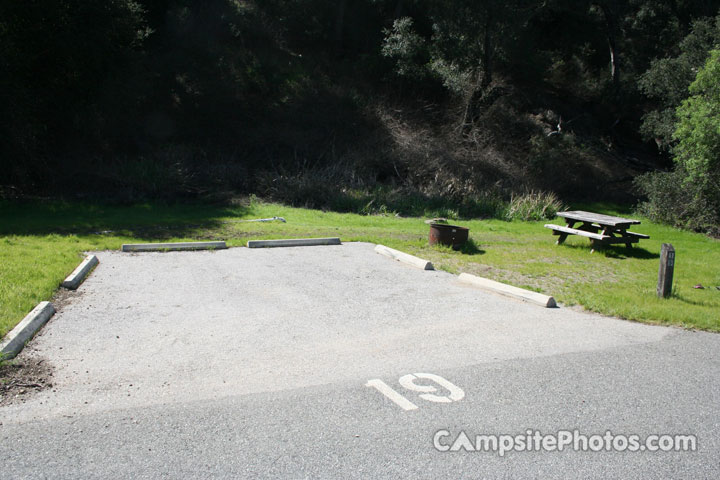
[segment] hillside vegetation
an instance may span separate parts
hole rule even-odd
[[[684,127],[679,128],[676,110],[693,95],[701,98],[708,89],[688,90],[720,41],[718,3],[698,0],[491,0],[480,2],[469,0],[110,0],[98,3],[76,0],[31,0],[0,5],[0,124],[2,168],[0,187],[3,196],[64,195],[99,197],[131,202],[149,198],[222,197],[229,193],[251,193],[297,205],[368,213],[415,198],[485,206],[531,190],[554,192],[562,199],[634,201],[645,194],[650,200],[644,211],[651,217],[710,232],[718,225],[719,188],[698,169],[684,138],[695,142],[692,108],[700,108],[698,100],[683,107]],[[668,211],[662,199],[676,198],[694,208]],[[636,178],[647,171],[672,170],[679,155],[679,171]],[[487,211],[467,208],[469,214],[483,216]],[[704,151],[718,152],[710,138]]]

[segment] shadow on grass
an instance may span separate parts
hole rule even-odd
[[[4,201],[0,202],[0,235],[44,235],[51,234],[70,235],[117,234],[152,239],[160,239],[189,236],[198,229],[212,229],[221,226],[223,218],[252,214],[253,209],[252,205],[222,205],[206,203],[150,203],[128,206],[73,202],[67,202],[60,200],[26,202]]]
[[[657,253],[654,253],[642,248],[635,247],[630,249],[624,246],[607,246],[605,247],[596,248],[596,249],[593,255],[601,254],[609,258],[620,259],[634,258],[637,259],[657,259],[661,256]],[[568,248],[580,251],[585,250],[589,255],[593,247],[589,244],[572,244],[564,243],[560,245],[556,245],[556,247]]]
[[[454,254],[459,253],[463,255],[481,255],[487,253],[483,250],[475,243],[473,239],[469,239],[463,246],[457,249],[453,247],[447,245],[437,244],[431,245],[431,248],[440,251]]]
[[[674,290],[670,297],[671,298],[676,299],[682,302],[690,305],[706,307],[713,307],[714,303],[701,300],[693,300],[684,295],[678,294]]]
[[[634,248],[620,247],[607,247],[599,251],[603,252],[606,257],[620,259],[632,258],[639,259],[657,259],[661,256],[657,253],[653,253],[643,248],[632,247]]]
[[[482,255],[486,253],[485,250],[480,249],[473,239],[469,239],[460,249],[460,253],[467,255]]]

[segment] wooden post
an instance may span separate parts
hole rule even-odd
[[[666,298],[670,296],[672,292],[672,286],[675,258],[675,251],[672,245],[670,244],[663,243],[661,249],[659,272],[658,279],[657,292],[658,298]]]

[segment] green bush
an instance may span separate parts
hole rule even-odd
[[[663,223],[677,227],[715,235],[720,234],[720,206],[717,201],[713,202],[703,193],[702,185],[698,183],[686,182],[687,174],[681,166],[670,172],[650,172],[636,178],[634,184],[648,199],[638,205],[637,212],[656,222]]]
[[[674,137],[679,142],[674,151],[676,163],[683,166],[689,175],[687,179],[705,184],[716,182],[715,186],[707,185],[711,188],[720,189],[717,183],[720,166],[720,50],[713,50],[705,66],[697,72],[696,80],[692,83],[689,89],[691,96],[683,102],[677,111],[678,117],[678,122]]]
[[[646,113],[639,132],[647,139],[655,139],[663,150],[669,150],[674,144],[673,134],[676,128],[676,109],[688,96],[688,88],[695,78],[697,71],[707,60],[709,51],[720,42],[720,16],[697,19],[693,22],[691,32],[678,44],[679,52],[677,56],[652,60],[650,68],[638,78],[638,87],[645,95],[657,102],[657,109]]]
[[[703,69],[698,70],[696,78],[689,88],[690,96],[677,108],[677,124],[673,139],[678,142],[673,151],[676,167],[673,172],[654,172],[639,177],[635,183],[648,200],[639,205],[638,211],[655,221],[710,234],[720,234],[720,50],[713,50]]]

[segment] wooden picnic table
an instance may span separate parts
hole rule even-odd
[[[592,247],[591,253],[597,248],[614,244],[625,244],[627,248],[631,248],[633,243],[638,243],[640,239],[650,239],[648,235],[627,231],[630,226],[642,223],[637,220],[618,217],[584,211],[568,211],[557,213],[557,216],[564,218],[566,222],[566,227],[546,223],[545,228],[553,229],[553,235],[558,235],[557,245],[562,244],[569,235],[577,235],[586,237],[590,239]]]

